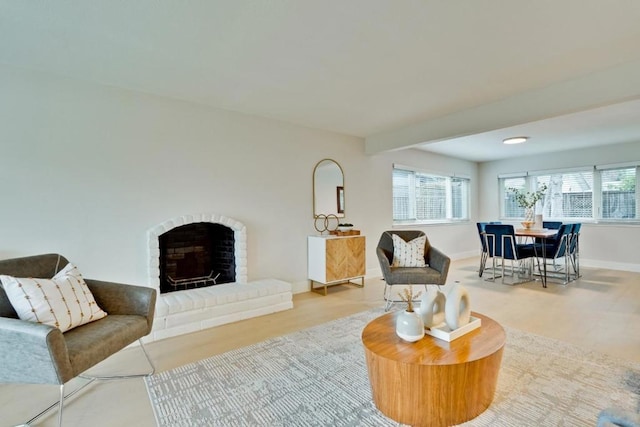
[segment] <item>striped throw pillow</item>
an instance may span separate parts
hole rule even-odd
[[[102,318],[108,315],[97,304],[94,297],[76,266],[70,263],[51,279],[29,278],[17,278],[5,275],[0,275],[0,281],[11,303],[20,319],[54,326],[64,332],[73,328]]]
[[[395,234],[392,234],[392,238],[394,250],[393,257],[392,267],[425,267],[426,263],[424,257],[424,252],[426,241],[426,236],[422,236],[414,239],[409,242],[404,241],[401,237]]]

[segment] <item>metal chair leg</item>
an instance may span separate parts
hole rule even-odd
[[[151,371],[146,373],[126,375],[102,376],[78,375],[79,377],[87,379],[96,380],[94,379],[103,380],[129,379],[135,378],[148,377],[154,374],[156,370],[155,366],[150,358],[142,341],[140,338],[138,341],[141,349],[147,361],[151,368]]]
[[[57,406],[58,408],[58,427],[62,427],[62,419],[64,403],[65,399],[68,399],[91,384],[96,380],[103,380],[126,379],[145,377],[148,377],[154,374],[156,369],[144,346],[141,338],[138,341],[147,361],[151,367],[151,371],[147,373],[115,376],[98,376],[78,375],[78,377],[88,380],[88,381],[70,393],[65,396],[64,393],[64,384],[60,384],[60,395],[59,400],[48,407],[25,423],[17,427],[25,426],[29,426],[34,422],[49,412]]]
[[[482,277],[483,273],[485,269],[486,263],[488,257],[488,253],[487,252],[483,252],[481,255],[480,265],[479,272],[479,277]]]
[[[71,397],[77,393],[82,390],[94,381],[93,378],[70,393],[65,396],[64,393],[64,384],[60,385],[60,396],[58,401],[52,404],[48,407],[32,418],[24,424],[17,427],[30,426],[34,422],[53,409],[58,405],[58,426],[62,427],[62,417],[64,404],[64,400]]]
[[[393,304],[393,301],[390,296],[391,291],[390,290],[391,287],[385,281],[385,286],[383,292],[383,298],[385,302],[384,311],[387,313]]]

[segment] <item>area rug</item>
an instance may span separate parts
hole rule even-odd
[[[381,309],[374,309],[232,351],[152,376],[145,380],[158,426],[176,426],[399,426],[378,411],[372,401],[361,337],[362,330],[369,321],[383,313]],[[554,340],[506,327],[507,339],[494,402],[484,413],[463,426],[595,426],[599,411],[610,406],[638,412],[640,399],[640,364],[616,359]]]

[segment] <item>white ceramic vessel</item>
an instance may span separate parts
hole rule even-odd
[[[444,294],[437,288],[433,286],[429,286],[427,290],[422,295],[420,305],[418,311],[423,321],[424,327],[430,328],[434,326],[442,324],[445,320],[445,309],[446,299]]]
[[[424,338],[424,325],[421,316],[416,312],[403,311],[398,314],[396,322],[396,334],[402,339],[409,342],[414,342]]]

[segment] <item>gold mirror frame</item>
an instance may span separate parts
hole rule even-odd
[[[313,217],[316,218],[320,215],[334,215],[340,218],[345,217],[345,197],[344,174],[342,168],[335,160],[326,158],[318,162],[314,168],[313,173]]]

